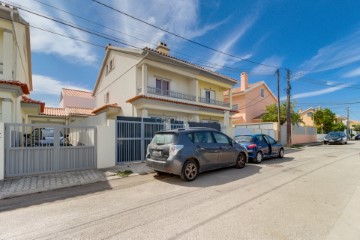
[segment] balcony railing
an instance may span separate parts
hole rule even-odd
[[[180,93],[167,90],[151,87],[148,86],[147,91],[148,89],[148,93],[163,96],[167,96],[173,98],[185,100],[192,101],[196,101],[196,97],[194,96]]]
[[[230,107],[230,103],[227,103],[222,101],[218,101],[213,99],[207,98],[199,97],[199,102],[204,103],[213,104],[211,105],[216,105],[224,107]]]

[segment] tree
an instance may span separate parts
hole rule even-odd
[[[360,124],[355,124],[357,125],[352,125],[354,131],[355,130],[356,132],[360,132]]]
[[[343,131],[348,128],[347,127],[344,123],[341,122],[337,122],[333,124],[333,125],[332,131]]]
[[[326,108],[324,109],[320,109],[316,111],[315,112],[313,115],[314,124],[317,129],[317,132],[320,133],[327,133],[333,130],[335,122],[335,113],[333,113],[330,109]]]
[[[265,122],[276,122],[278,121],[277,110],[277,104],[273,104],[266,106],[266,112],[262,117],[262,121]],[[291,120],[293,125],[300,125],[298,124],[303,122],[302,121],[300,114],[296,113],[294,110],[294,104],[291,104],[290,108]],[[280,124],[283,125],[286,121],[286,103],[284,102],[280,107]]]

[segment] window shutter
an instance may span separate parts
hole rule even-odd
[[[201,98],[206,98],[206,90],[205,89],[201,89]]]
[[[210,99],[215,100],[216,99],[215,96],[215,91],[210,91]]]

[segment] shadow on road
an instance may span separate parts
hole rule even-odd
[[[34,205],[38,205],[67,199],[85,195],[104,191],[113,189],[112,188],[107,181],[100,182],[84,185],[66,188],[60,189],[44,192],[27,195],[17,197],[8,199],[4,199],[0,200],[0,212],[14,210],[14,209],[25,208]]]

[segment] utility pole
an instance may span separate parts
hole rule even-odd
[[[290,146],[292,141],[291,136],[291,126],[292,128],[291,114],[290,109],[291,111],[291,105],[290,98],[291,94],[290,78],[291,74],[289,69],[287,69],[287,101],[286,105],[287,109],[286,108],[287,133],[287,145]]]
[[[349,111],[349,107],[346,108],[347,112],[347,120],[346,125],[347,127],[347,131],[346,132],[348,137],[350,134],[350,120]]]
[[[277,111],[278,119],[277,123],[278,137],[278,142],[281,142],[281,131],[280,116],[280,112],[281,114],[280,109],[281,105],[280,104],[280,70],[278,69],[276,70],[277,80],[277,107],[278,107]]]

